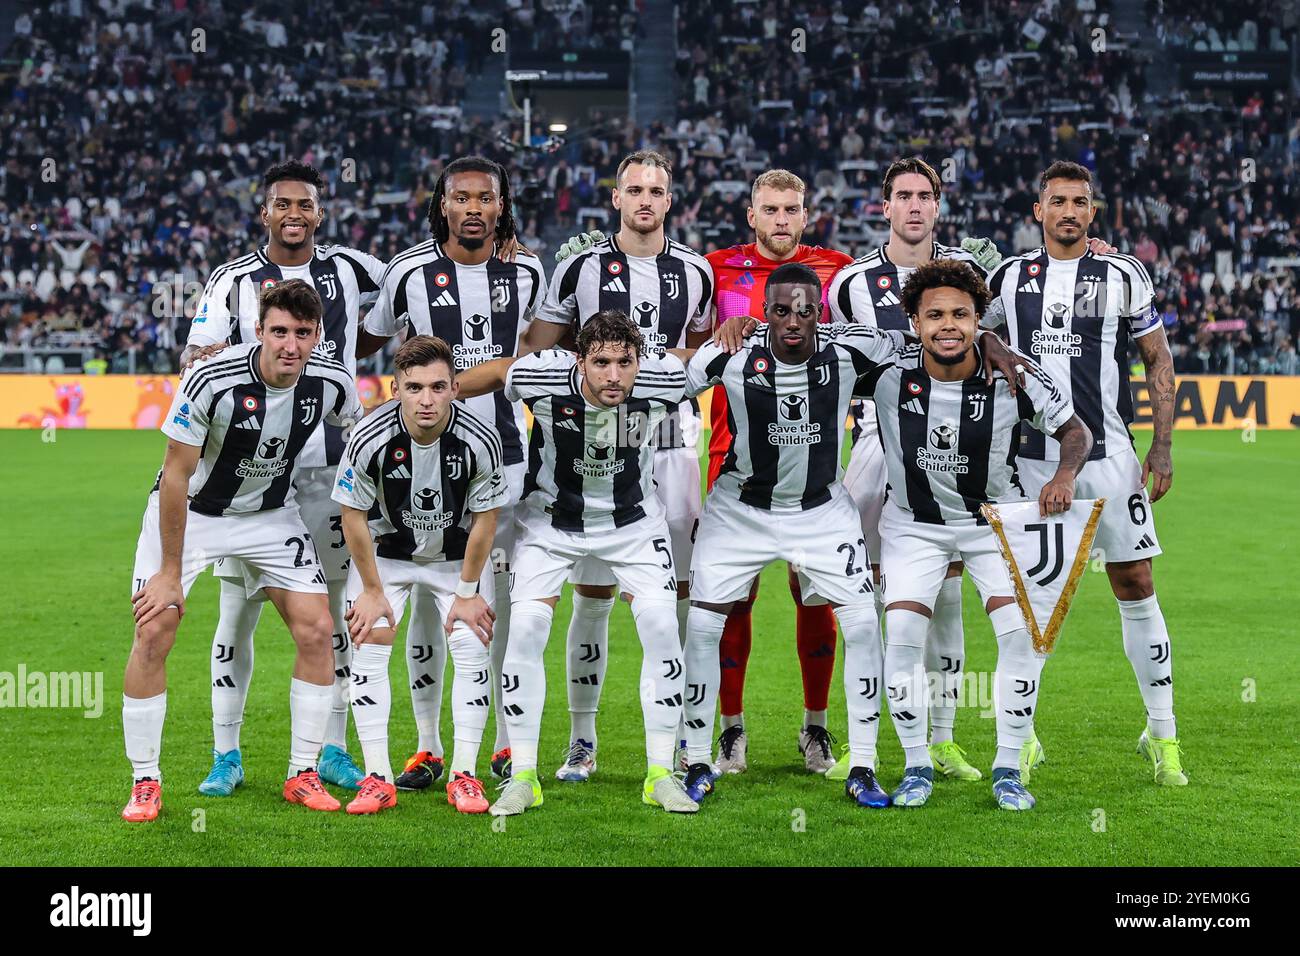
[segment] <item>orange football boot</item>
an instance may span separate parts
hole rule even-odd
[[[476,778],[462,772],[454,772],[446,787],[448,803],[454,806],[459,812],[472,814],[486,812],[489,807],[482,783]]]
[[[352,814],[371,814],[396,805],[397,801],[397,792],[395,784],[384,780],[378,776],[370,774],[361,781],[359,794],[347,805],[347,813]]]
[[[283,790],[283,797],[290,802],[304,805],[309,809],[320,811],[331,811],[338,810],[341,804],[323,788],[317,770],[304,770],[286,780]]]
[[[134,783],[129,801],[121,813],[122,818],[128,822],[146,822],[156,819],[162,806],[160,781],[145,776]]]

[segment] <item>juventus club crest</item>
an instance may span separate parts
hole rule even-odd
[[[318,399],[313,397],[300,398],[299,405],[301,417],[300,420],[301,424],[306,425],[312,424],[316,417],[318,409]]]
[[[824,387],[830,384],[831,378],[831,373],[830,366],[826,364],[816,366],[813,387]]]
[[[976,394],[968,397],[970,417],[970,422],[977,422],[981,421],[984,415],[986,402],[986,396],[982,394]]]
[[[505,275],[493,279],[490,294],[492,311],[498,313],[504,313],[512,300],[511,279]]]
[[[448,477],[454,481],[459,480],[462,474],[463,462],[461,456],[453,454],[445,456],[444,465]]]
[[[661,278],[664,283],[664,293],[670,300],[676,300],[680,294],[680,277],[675,273],[666,272],[661,274]]]
[[[315,283],[319,286],[324,296],[332,301],[336,299],[337,295],[337,276],[333,273],[327,273],[315,278]]]

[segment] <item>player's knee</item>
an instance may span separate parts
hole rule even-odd
[[[594,599],[612,599],[615,594],[616,585],[603,586],[575,584],[573,587],[576,594],[585,598]]]
[[[1140,600],[1154,594],[1152,567],[1150,560],[1107,564],[1107,571],[1115,596],[1120,600]]]
[[[963,573],[965,565],[962,561],[954,561],[949,564],[946,575],[947,578],[961,577]]]
[[[294,621],[290,629],[294,640],[300,652],[307,655],[329,655],[332,660],[333,650],[333,622],[327,611],[323,613],[309,614]]]
[[[873,642],[879,643],[879,628],[878,619],[873,601],[836,607],[834,613],[844,637],[846,647],[856,647],[860,645],[869,645]]]
[[[173,615],[163,615],[135,628],[134,650],[146,665],[154,665],[163,663],[175,643],[176,625],[174,620],[163,619]]]
[[[548,641],[554,610],[548,601],[530,600],[517,602],[511,604],[511,622],[508,648],[506,652],[508,660],[522,657],[526,659],[539,659],[543,654]]]

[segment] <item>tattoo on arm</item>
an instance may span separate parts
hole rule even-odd
[[[1172,436],[1176,389],[1172,358],[1163,329],[1137,339],[1140,354],[1146,367],[1146,380],[1152,408],[1154,433],[1153,444],[1168,446]]]
[[[1053,436],[1060,444],[1060,468],[1069,470],[1076,476],[1087,460],[1093,445],[1093,437],[1089,428],[1075,415]]]

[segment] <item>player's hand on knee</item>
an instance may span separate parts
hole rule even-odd
[[[745,338],[754,332],[760,323],[754,317],[744,316],[721,323],[715,330],[713,336],[713,344],[725,350],[730,354],[735,354],[741,347]]]
[[[190,367],[196,362],[208,359],[216,355],[228,347],[228,343],[223,342],[208,345],[195,349],[184,364],[182,370]]]
[[[179,577],[159,572],[150,578],[143,587],[132,596],[133,612],[137,625],[144,625],[172,606],[176,607],[180,616],[184,614],[184,594]]]
[[[382,592],[363,591],[345,615],[354,645],[359,646],[366,642],[379,619],[385,619],[388,627],[396,629],[397,623],[391,606]]]
[[[1045,484],[1039,495],[1040,516],[1045,517],[1064,513],[1069,510],[1072,504],[1074,490],[1072,476],[1058,476]]]
[[[554,256],[555,261],[559,263],[572,256],[580,254],[588,250],[605,238],[604,233],[596,229],[570,238],[558,248]]]
[[[465,624],[486,647],[491,643],[495,613],[480,594],[469,598],[456,597],[445,622],[445,633],[450,636],[455,623],[459,621]]]

